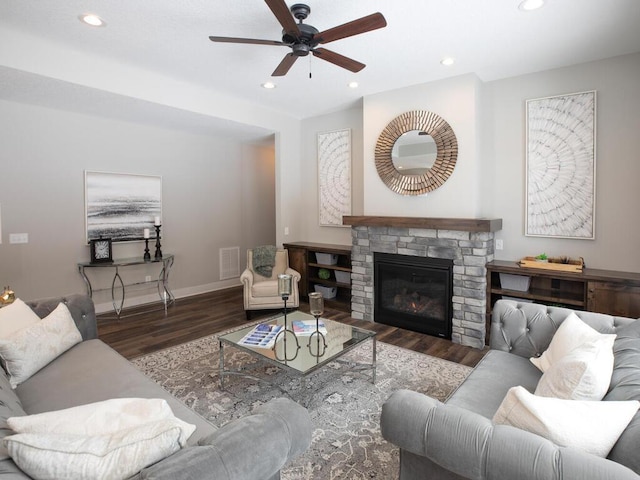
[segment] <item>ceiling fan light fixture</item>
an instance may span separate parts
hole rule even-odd
[[[518,9],[525,11],[532,11],[541,8],[544,4],[544,0],[523,0],[519,5]]]
[[[454,64],[455,63],[455,59],[451,57],[445,57],[439,62],[444,66],[450,66]]]
[[[83,14],[78,16],[79,20],[88,25],[95,27],[101,27],[106,26],[106,22],[98,16],[94,14]]]
[[[262,83],[261,86],[266,89],[275,89],[276,87],[276,85],[272,82],[264,82],[266,83]]]

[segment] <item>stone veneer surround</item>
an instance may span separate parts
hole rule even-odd
[[[428,221],[416,223],[427,226],[433,224],[434,228],[414,228],[410,226],[393,226],[392,223],[407,223],[389,221],[390,226],[380,226],[380,217],[345,217],[344,224],[352,224],[352,296],[351,309],[353,318],[374,321],[374,277],[373,252],[382,252],[413,256],[449,259],[454,261],[452,338],[453,342],[478,348],[483,348],[485,344],[486,328],[486,264],[494,259],[494,230],[501,228],[501,221],[496,221],[484,231],[479,231],[474,223],[465,228],[464,220],[460,226],[450,221],[456,219],[415,219]],[[366,218],[378,219],[374,222],[358,221]],[[443,225],[449,228],[436,228]]]

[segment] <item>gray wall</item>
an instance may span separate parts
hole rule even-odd
[[[251,146],[219,138],[159,128],[4,101],[0,101],[0,204],[2,208],[2,243],[0,247],[0,280],[3,285],[10,284],[20,298],[29,299],[84,291],[84,284],[76,269],[77,261],[89,261],[89,250],[84,239],[84,170],[139,174],[160,175],[163,179],[163,252],[175,254],[175,263],[170,283],[178,297],[239,284],[238,279],[219,281],[219,248],[240,246],[240,272],[245,267],[245,249],[256,244],[275,243],[275,174],[273,146]],[[114,256],[120,258],[143,255],[143,242],[115,243]],[[157,275],[157,270],[134,269],[122,271],[126,281],[139,281],[147,275]],[[131,293],[131,305],[158,297],[153,290],[142,290]],[[9,244],[9,233],[29,233],[29,243],[24,245]],[[98,286],[108,286],[110,278],[93,274]],[[95,298],[100,307],[107,303],[108,295],[104,292]]]
[[[358,215],[363,213],[363,150],[362,109],[360,105],[352,108],[321,116],[306,119],[302,121],[302,143],[301,165],[302,175],[301,182],[303,189],[304,195],[301,199],[302,207],[300,217],[300,223],[302,227],[302,238],[296,238],[292,235],[285,237],[285,241],[293,241],[302,240],[325,243],[351,245],[351,234],[350,227],[324,226],[319,226],[319,213],[318,206],[319,202],[318,181],[317,150],[317,133],[347,129],[351,129],[351,161],[352,214]]]
[[[317,193],[315,179],[315,134],[320,131],[352,127],[354,138],[363,131],[362,150],[355,149],[353,155],[354,172],[361,168],[364,176],[354,175],[354,205],[364,197],[364,212],[354,210],[356,214],[426,217],[462,217],[471,216],[503,218],[503,228],[495,237],[504,240],[504,250],[496,252],[496,259],[513,260],[540,253],[584,258],[587,266],[595,268],[640,272],[640,223],[636,221],[640,202],[640,53],[491,82],[481,82],[472,74],[365,97],[361,113],[353,109],[303,121],[303,183],[309,186],[303,199],[306,211],[299,220],[307,226],[304,240],[351,243],[347,233],[339,234],[329,227],[317,227]],[[525,237],[524,232],[525,159],[525,101],[529,99],[582,91],[597,90],[596,213],[596,240],[580,240]],[[458,137],[460,153],[454,174],[443,186],[426,196],[403,197],[392,192],[380,181],[373,163],[376,140],[385,125],[401,112],[416,109],[433,110],[450,122]]]
[[[640,203],[640,96],[640,54],[634,54],[486,83],[484,87],[482,134],[485,159],[489,174],[485,176],[483,196],[486,200],[482,214],[503,218],[503,230],[495,236],[504,239],[504,251],[496,251],[496,258],[510,260],[545,252],[550,255],[583,256],[588,267],[640,272],[640,224],[637,220]],[[551,239],[524,236],[525,156],[525,100],[588,90],[597,90],[596,181],[596,240]]]

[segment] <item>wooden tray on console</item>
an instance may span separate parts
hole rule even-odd
[[[548,262],[541,262],[536,260],[535,257],[525,257],[518,262],[521,267],[541,269],[557,271],[580,273],[584,267],[584,260],[581,256],[579,259],[570,259],[562,264],[560,260],[561,259],[549,258]]]

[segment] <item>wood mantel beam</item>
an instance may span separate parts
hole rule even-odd
[[[354,226],[390,227],[403,228],[415,228],[479,232],[493,232],[501,230],[502,226],[502,219],[492,219],[480,218],[476,219],[456,218],[436,218],[414,217],[378,216],[343,216],[343,224]]]

